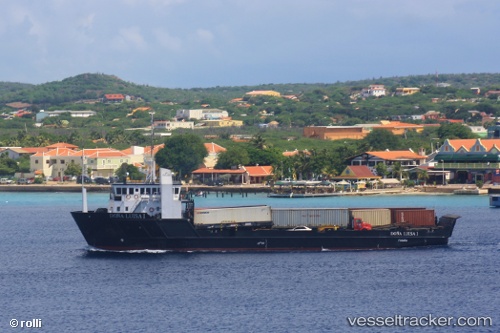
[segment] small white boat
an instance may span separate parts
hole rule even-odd
[[[489,188],[488,190],[489,198],[489,203],[490,207],[500,207],[500,188],[494,184],[494,186]]]
[[[489,203],[490,207],[500,207],[500,194],[490,194],[489,197]]]

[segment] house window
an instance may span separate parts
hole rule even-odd
[[[38,160],[36,158],[35,163],[36,164],[38,164]]]
[[[51,161],[52,164],[56,164],[57,162],[58,161],[54,159],[52,160]]]
[[[60,160],[60,164],[65,164],[65,161],[64,160]]]
[[[102,165],[105,165],[105,160],[102,160]]]
[[[45,161],[47,165],[48,164],[51,162],[48,160]]]

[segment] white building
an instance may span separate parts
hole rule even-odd
[[[225,110],[215,109],[179,109],[176,113],[176,118],[181,119],[188,119],[207,120],[211,120],[225,118],[229,117],[229,113]]]
[[[154,124],[154,128],[157,129],[161,129],[170,131],[173,130],[181,128],[190,129],[194,129],[194,122],[188,121],[155,121]]]
[[[386,94],[386,90],[384,85],[370,85],[369,87],[362,90],[362,96],[366,98],[367,97],[374,97],[385,96]]]
[[[61,115],[62,114],[68,113],[73,117],[89,117],[97,115],[96,111],[88,110],[73,111],[69,110],[62,110],[48,111],[40,110],[40,112],[36,114],[36,122],[41,122],[44,118],[49,117],[56,117]]]

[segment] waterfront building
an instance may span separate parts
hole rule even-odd
[[[433,158],[435,163],[434,168],[448,171],[450,176],[450,181],[457,183],[474,183],[480,181],[487,183],[500,183],[500,139],[458,139],[448,140],[448,138],[440,148],[437,155]]]

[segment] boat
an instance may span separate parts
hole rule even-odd
[[[411,247],[447,245],[457,220],[461,216],[449,214],[437,218],[433,210],[422,208],[380,208],[375,209],[331,208],[273,208],[267,205],[228,207],[196,208],[192,197],[181,192],[181,182],[175,181],[171,170],[160,168],[159,183],[152,182],[136,183],[127,182],[111,184],[111,192],[107,207],[88,210],[85,188],[82,184],[82,210],[70,212],[90,248],[112,251],[159,250],[178,252],[205,251],[221,251],[225,252],[242,251],[268,252],[273,251],[317,251],[367,249],[390,249]]]
[[[456,195],[477,195],[486,194],[488,191],[484,189],[481,189],[476,186],[468,187],[465,186],[460,189],[455,190],[452,192]]]
[[[489,206],[493,208],[498,207],[500,207],[500,187],[496,185],[494,186],[493,186],[488,189],[489,201]]]
[[[281,180],[273,184],[271,192],[267,196],[271,198],[306,198],[323,197],[340,196],[345,194],[341,191],[336,191],[335,187],[330,182],[318,181],[305,181],[285,180]]]

